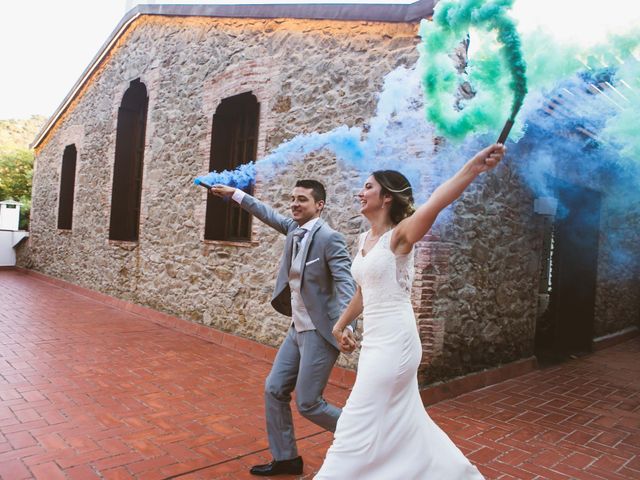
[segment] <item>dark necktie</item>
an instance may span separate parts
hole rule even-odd
[[[293,243],[292,256],[292,260],[295,259],[299,252],[302,240],[306,234],[307,230],[299,227],[294,230],[293,235]]]

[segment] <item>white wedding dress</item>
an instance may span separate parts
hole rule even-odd
[[[338,421],[333,443],[315,480],[431,480],[484,479],[480,473],[426,413],[418,391],[417,373],[422,351],[410,297],[414,271],[413,251],[407,255],[395,255],[389,248],[392,229],[382,236],[365,256],[361,255],[367,233],[361,235],[357,254],[352,264],[352,274],[362,291],[364,308],[363,337],[355,384]]]

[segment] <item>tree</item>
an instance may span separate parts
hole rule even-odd
[[[31,199],[31,190],[34,156],[30,150],[21,149],[18,149],[7,152],[0,153],[0,200],[6,200],[11,199],[23,203],[20,225],[20,228],[27,229],[29,218]]]

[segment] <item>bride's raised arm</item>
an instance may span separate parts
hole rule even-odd
[[[432,226],[440,212],[459,197],[478,175],[494,168],[503,159],[506,149],[502,144],[492,144],[479,152],[472,158],[452,177],[439,186],[425,203],[420,206],[413,214],[400,222],[395,229],[392,236],[390,246],[392,251],[397,254],[405,254],[410,252],[413,245],[425,236]]]

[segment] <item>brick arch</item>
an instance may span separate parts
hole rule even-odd
[[[277,62],[245,61],[230,66],[220,74],[211,76],[203,85],[202,114],[206,118],[206,122],[210,127],[206,135],[200,141],[198,147],[198,154],[201,161],[200,173],[208,173],[210,166],[210,152],[212,141],[212,119],[223,100],[238,95],[248,93],[254,96],[259,105],[258,122],[258,131],[256,149],[256,159],[262,158],[266,153],[267,132],[271,130],[275,123],[275,118],[271,113],[274,106],[272,100],[277,94],[277,85],[280,68]],[[207,192],[202,191],[202,200],[196,207],[196,218],[201,219],[202,225],[201,231],[204,239],[204,227],[206,214]],[[259,190],[259,180],[256,185],[256,190]]]
[[[260,105],[255,95],[250,92],[245,92],[222,100],[213,116],[212,123],[212,140],[210,154],[209,170],[221,171],[226,170],[233,170],[239,166],[256,160],[257,137],[260,129],[259,118]],[[213,196],[209,195],[207,201],[205,228],[205,240],[215,240],[249,242],[251,238],[251,215],[232,202],[227,202]],[[248,186],[244,189],[249,195],[253,193],[253,186]]]
[[[132,81],[123,96],[118,113],[112,191],[112,196],[109,235],[110,240],[131,241],[138,241],[139,232],[145,141],[148,105],[148,95],[146,86],[139,78]]]

